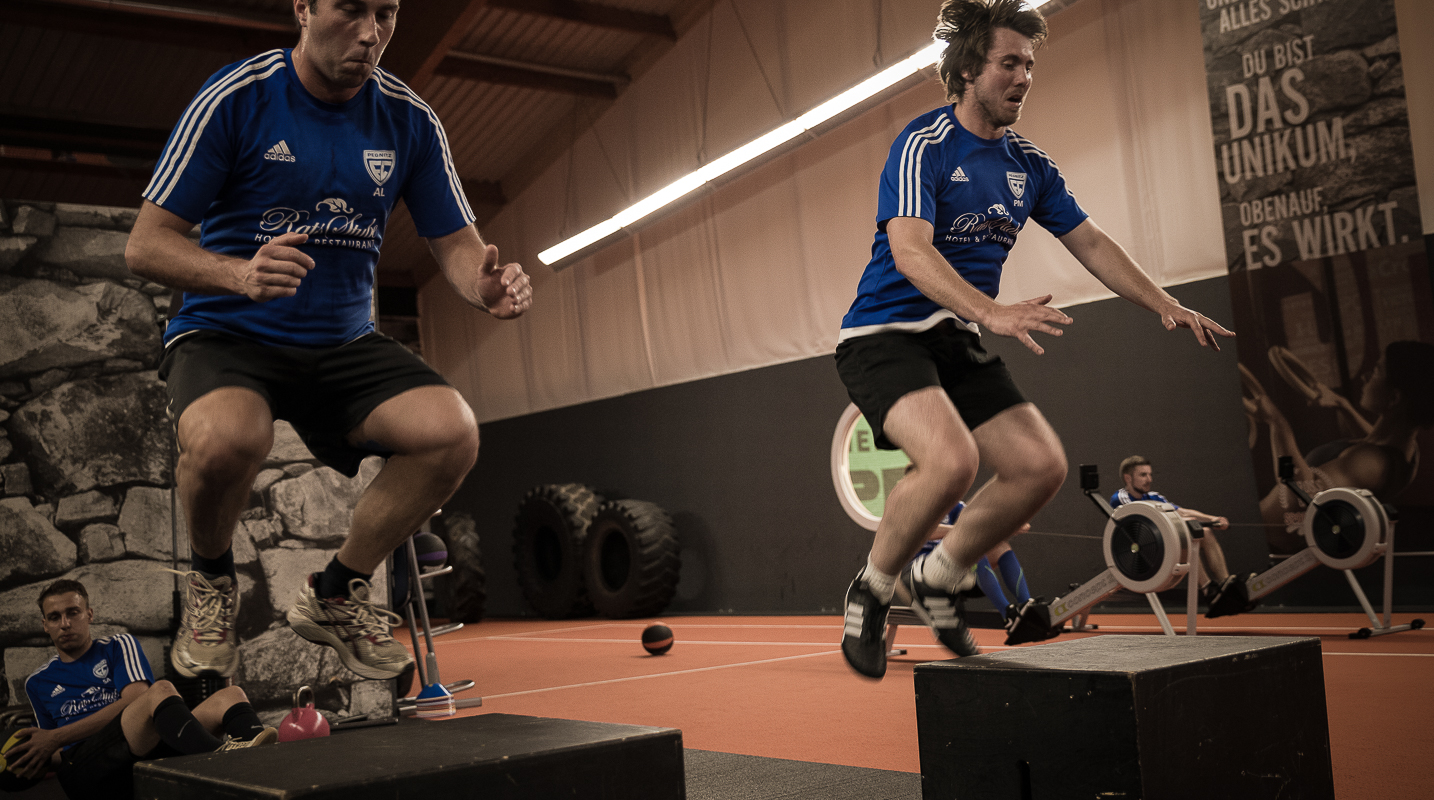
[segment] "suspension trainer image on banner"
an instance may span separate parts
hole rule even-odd
[[[1311,493],[1336,486],[1364,489],[1401,510],[1401,532],[1425,534],[1434,529],[1434,470],[1420,470],[1421,451],[1434,453],[1434,304],[1423,238],[1393,0],[1190,0],[1200,5],[1217,173],[1249,431],[1263,518],[1272,552],[1294,552],[1305,545],[1299,535],[1303,504],[1278,482],[1274,466],[1280,456],[1293,456],[1297,480]]]

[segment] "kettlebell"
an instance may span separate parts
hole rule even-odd
[[[293,708],[282,721],[278,729],[278,738],[280,742],[288,742],[312,738],[328,736],[330,732],[329,723],[315,707],[313,692],[309,686],[303,685],[295,693],[293,699]],[[308,703],[304,703],[304,694],[308,694]]]

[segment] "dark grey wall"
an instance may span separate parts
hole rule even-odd
[[[829,453],[835,424],[848,401],[828,356],[484,424],[479,463],[450,506],[474,514],[483,542],[491,615],[531,614],[518,591],[511,562],[511,531],[517,506],[526,489],[541,483],[583,482],[609,495],[655,501],[673,514],[682,548],[682,578],[671,613],[835,613],[851,577],[864,561],[872,535],[846,517],[830,483]],[[987,335],[987,347],[1007,359],[1018,382],[1062,436],[1072,468],[1065,487],[1033,523],[1033,532],[1014,540],[1033,592],[1047,597],[1064,593],[1069,582],[1088,580],[1105,568],[1098,541],[1104,521],[1078,488],[1078,463],[1098,464],[1106,495],[1118,488],[1117,463],[1132,452],[1144,455],[1156,465],[1156,487],[1175,502],[1244,523],[1222,536],[1232,569],[1262,571],[1267,554],[1259,519],[1234,343],[1226,341],[1222,352],[1200,348],[1189,331],[1165,332],[1154,316],[1124,301],[1112,300],[1066,309],[1075,320],[1062,338],[1045,340],[1046,355],[1037,357],[1013,340]],[[1231,314],[1227,280],[1218,278],[1171,289],[1183,303],[1227,324]],[[1349,606],[1354,600],[1342,583],[1293,600],[1303,604]]]

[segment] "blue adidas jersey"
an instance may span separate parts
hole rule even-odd
[[[886,234],[886,222],[894,217],[918,217],[933,224],[933,245],[963,278],[993,299],[998,294],[1003,263],[1029,218],[1059,237],[1071,232],[1088,217],[1068,189],[1056,164],[1034,144],[1008,129],[1004,136],[993,140],[981,138],[963,129],[950,105],[926,113],[909,124],[893,143],[880,180],[876,232],[870,260],[860,280],[856,298],[842,322],[841,340],[888,330],[920,331],[956,315],[925,296],[896,269]]]
[[[1166,498],[1162,495],[1156,492],[1147,492],[1141,497],[1135,497],[1127,489],[1121,489],[1112,495],[1110,499],[1110,503],[1113,508],[1117,508],[1122,505],[1135,501],[1142,500],[1168,504],[1178,508]]]
[[[135,638],[127,633],[96,639],[84,655],[72,662],[63,662],[57,654],[26,679],[24,686],[37,719],[37,728],[53,729],[84,719],[118,700],[123,689],[131,683],[138,681],[153,683],[154,679],[150,666]]]
[[[203,87],[173,130],[143,197],[186,220],[200,223],[203,249],[248,259],[268,240],[290,231],[309,234],[301,249],[316,261],[294,296],[256,304],[245,296],[189,294],[166,330],[166,343],[197,329],[224,331],[276,346],[327,347],[343,344],[373,330],[370,312],[375,269],[388,217],[400,196],[407,203],[419,235],[431,238],[449,234],[475,221],[454,167],[445,133],[434,112],[403,83],[379,68],[353,99],[338,105],[317,100],[303,87],[294,70],[291,50],[274,50],[219,70]]]

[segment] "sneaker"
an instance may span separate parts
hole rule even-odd
[[[886,624],[890,603],[882,604],[869,589],[859,573],[850,586],[846,595],[844,632],[841,644],[843,654],[850,667],[861,675],[875,679],[883,678],[886,668]]]
[[[1250,603],[1248,596],[1248,589],[1244,578],[1236,574],[1231,574],[1221,582],[1213,593],[1205,617],[1212,618],[1238,614],[1253,608],[1254,604]]]
[[[976,584],[975,573],[970,571],[964,574],[955,588],[948,592],[928,587],[917,576],[917,571],[924,563],[924,557],[908,563],[897,581],[898,594],[905,594],[912,610],[932,631],[940,643],[958,656],[964,657],[979,654],[979,650],[964,618],[964,599],[960,594]]]
[[[272,727],[266,727],[256,736],[248,740],[237,740],[226,734],[221,744],[214,752],[223,752],[273,744],[277,743],[277,730]]]
[[[171,664],[180,675],[191,678],[205,676],[229,677],[235,672],[238,659],[235,626],[239,604],[239,596],[235,580],[228,575],[209,579],[197,571],[163,570],[185,577],[180,627],[170,652]]]
[[[355,578],[349,582],[349,597],[318,598],[315,591],[318,573],[310,575],[297,601],[287,614],[289,625],[297,635],[312,642],[333,647],[346,667],[362,677],[377,680],[397,678],[413,661],[407,650],[390,636],[390,627],[403,621],[397,615],[374,604],[370,599],[371,588],[367,581]]]
[[[1014,627],[1019,620],[1021,615],[1020,606],[1014,603],[1009,603],[1003,612],[1003,617],[1004,627],[1008,632]]]

